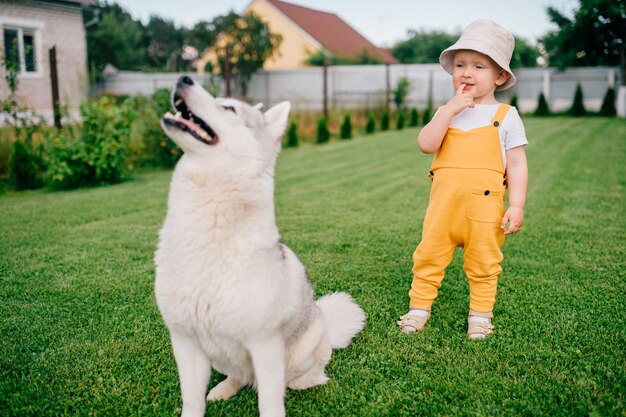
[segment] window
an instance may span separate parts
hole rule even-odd
[[[37,72],[36,48],[35,41],[35,33],[33,29],[4,27],[4,36],[5,66],[8,68],[14,68],[21,73],[30,73]]]

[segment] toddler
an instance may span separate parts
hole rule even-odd
[[[459,40],[440,55],[440,63],[451,76],[456,95],[439,109],[432,120],[419,132],[418,143],[422,153],[436,153],[430,171],[432,186],[422,232],[422,240],[413,255],[413,279],[409,295],[410,299],[409,312],[400,318],[398,324],[403,332],[414,332],[422,330],[430,317],[431,307],[441,285],[446,267],[450,264],[456,247],[464,247],[464,271],[468,277],[470,292],[468,324],[469,339],[483,338],[494,332],[492,322],[498,275],[502,269],[499,263],[504,259],[501,250],[505,235],[519,232],[523,222],[528,173],[525,151],[527,143],[524,127],[516,109],[508,105],[497,103],[494,91],[508,89],[515,84],[516,79],[509,66],[514,47],[514,37],[510,32],[490,20],[483,19],[473,22],[465,28]],[[504,211],[504,198],[507,186],[509,190],[509,208]]]

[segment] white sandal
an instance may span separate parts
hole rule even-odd
[[[493,313],[481,313],[470,310],[468,318],[468,330],[467,334],[468,338],[473,339],[483,339],[493,333],[495,328],[491,322],[491,320],[493,317]],[[488,323],[483,321],[474,319],[479,317],[489,319]]]
[[[423,316],[412,314],[410,312],[400,317],[400,320],[397,321],[398,327],[399,325],[401,331],[405,333],[413,333],[421,331],[430,318],[430,309],[427,316]],[[416,330],[406,330],[405,327],[410,327]]]

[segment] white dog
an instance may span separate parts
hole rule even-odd
[[[290,108],[289,102],[280,103],[266,112],[233,99],[215,99],[189,77],[180,77],[172,95],[177,115],[166,114],[162,120],[163,131],[185,151],[176,168],[171,182],[167,214],[156,254],[156,299],[164,321],[169,330],[180,379],[184,417],[204,416],[206,391],[212,368],[228,377],[209,392],[207,400],[226,400],[248,384],[257,387],[260,416],[285,416],[284,396],[286,387],[300,390],[327,382],[324,367],[330,360],[332,348],[345,348],[364,325],[365,314],[347,293],[335,293],[313,301],[313,291],[303,266],[294,253],[280,241],[274,214],[274,170]]]

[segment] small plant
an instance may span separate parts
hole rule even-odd
[[[320,144],[323,143],[327,143],[330,139],[330,131],[329,131],[327,122],[325,118],[322,118],[318,120],[316,137],[316,143]]]
[[[414,127],[418,126],[419,122],[419,117],[418,112],[416,108],[412,108],[409,119],[409,125],[410,127]]]
[[[424,125],[428,124],[431,120],[433,116],[433,112],[432,105],[429,103],[427,107],[425,108],[422,119],[422,124]]]
[[[31,141],[24,141],[17,139],[13,145],[13,151],[9,160],[9,179],[14,188],[19,191],[39,188],[42,184],[41,178],[41,173],[43,169],[40,153],[35,150]]]
[[[572,105],[568,111],[568,114],[572,116],[577,117],[586,116],[587,112],[584,106],[582,89],[580,84],[577,84],[573,101]]]
[[[49,185],[56,188],[75,188],[84,185],[114,183],[121,181],[124,177],[126,166],[126,160],[132,122],[135,116],[135,110],[130,100],[124,101],[121,105],[117,105],[109,96],[102,99],[84,104],[81,108],[83,119],[83,124],[80,130],[80,137],[76,138],[66,132],[62,132],[49,138],[46,152],[48,169],[47,174]]]
[[[386,111],[384,111],[382,116],[381,119],[381,130],[384,131],[388,130],[390,126],[390,117],[388,112]]]
[[[396,122],[396,128],[397,130],[401,130],[404,128],[405,120],[405,115],[403,111],[402,110],[398,112]]]
[[[172,108],[171,101],[171,93],[169,89],[159,89],[154,93],[150,102],[154,111],[149,119],[147,128],[143,138],[148,141],[146,144],[149,149],[153,149],[154,161],[157,165],[167,167],[173,167],[183,154],[182,150],[171,140],[165,135],[160,124],[161,117]]]
[[[600,111],[600,116],[612,117],[616,116],[615,99],[615,90],[612,88],[608,88],[606,93],[603,99],[602,105]]]
[[[536,109],[533,114],[533,116],[543,117],[545,116],[549,116],[551,113],[549,106],[543,92],[541,92],[538,99],[538,104]]]
[[[295,121],[292,121],[289,126],[288,130],[287,131],[287,140],[285,144],[285,147],[296,147],[299,145],[299,141],[297,129],[297,125]]]
[[[8,59],[4,51],[0,51],[0,66],[6,69],[4,76],[9,92],[8,97],[0,101],[0,112],[4,117],[5,128],[14,130],[14,141],[9,158],[8,165],[10,182],[16,190],[34,189],[40,187],[42,183],[40,179],[44,166],[40,151],[35,149],[32,138],[34,134],[43,127],[45,121],[42,117],[19,105],[16,94],[19,84],[19,63],[15,58],[17,54],[17,45],[13,43]]]
[[[370,134],[374,133],[375,129],[375,122],[374,117],[370,114],[368,114],[365,130],[366,132],[366,134]]]
[[[396,87],[393,91],[393,99],[396,109],[401,109],[403,106],[410,90],[410,82],[408,78],[404,76],[400,78]]]
[[[340,135],[341,139],[351,139],[352,137],[352,127],[351,118],[349,114],[346,114],[340,129]]]

